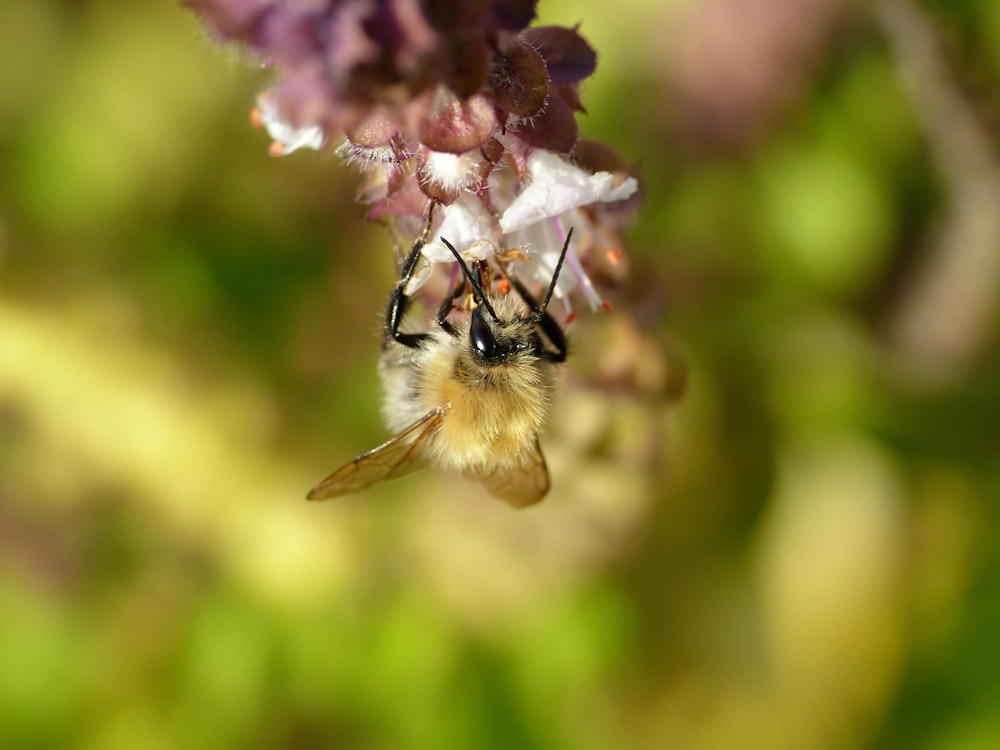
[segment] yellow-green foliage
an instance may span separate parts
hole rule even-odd
[[[631,280],[611,297],[617,311],[582,317],[570,330],[572,352],[544,444],[554,487],[539,508],[516,513],[462,480],[427,471],[327,504],[305,503],[303,493],[341,460],[383,440],[376,375],[380,314],[394,275],[392,244],[353,202],[356,175],[330,156],[306,153],[270,160],[265,136],[249,128],[245,116],[267,74],[211,44],[190,14],[173,3],[35,0],[0,4],[0,640],[0,746],[16,748],[348,748],[352,750],[634,750],[743,748],[1000,747],[1000,518],[1000,382],[995,315],[988,311],[974,356],[943,363],[896,342],[891,322],[911,289],[904,281],[965,199],[939,165],[869,4],[844,2],[846,16],[803,61],[805,81],[757,134],[737,146],[692,138],[664,76],[675,21],[689,8],[718,1],[541,2],[544,21],[581,26],[600,54],[597,75],[585,84],[582,129],[642,163],[647,198],[626,243]],[[995,0],[923,3],[960,84],[955,88],[993,137],[1000,100],[1000,15]],[[927,303],[943,320],[964,301],[961,295]]]

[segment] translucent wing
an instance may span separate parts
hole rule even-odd
[[[549,490],[550,480],[544,457],[536,438],[533,450],[525,455],[522,464],[486,471],[469,471],[465,474],[467,478],[481,482],[492,495],[517,508],[527,507],[541,501]]]
[[[400,477],[422,468],[425,464],[419,449],[419,445],[439,429],[446,411],[444,407],[434,409],[381,445],[357,457],[328,476],[307,494],[307,500],[323,500],[359,491],[379,481]]]

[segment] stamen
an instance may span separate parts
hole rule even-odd
[[[617,265],[623,257],[623,250],[620,246],[614,245],[607,241],[587,214],[580,210],[574,210],[574,218],[584,224],[587,230],[601,248],[604,250],[605,256],[612,265]]]
[[[565,238],[559,257],[552,275],[552,278],[542,302],[539,308],[539,316],[545,311],[551,299],[558,281],[559,274],[568,252],[574,229],[571,227]]]
[[[597,292],[582,266],[577,256],[574,248],[570,248],[566,258],[566,262],[581,288],[588,303],[593,311],[595,311],[601,308],[605,301]],[[565,235],[561,223],[557,217],[553,217],[553,222],[560,237],[565,239]]]
[[[565,321],[567,325],[576,320],[577,314],[573,309],[569,295],[565,295],[560,299],[566,312],[566,316]]]
[[[504,261],[515,261],[527,263],[530,259],[521,249],[516,247],[514,248],[510,248],[502,252],[497,254],[498,258]]]

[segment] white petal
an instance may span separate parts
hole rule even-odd
[[[550,284],[562,247],[562,241],[552,222],[540,222],[518,233],[519,244],[529,257],[529,262],[524,266],[515,269],[517,275],[532,279],[546,287]],[[563,267],[555,289],[555,297],[560,298],[571,291],[576,285],[576,279]]]
[[[444,208],[444,217],[436,232],[433,240],[424,245],[422,254],[433,262],[450,262],[455,259],[446,246],[440,241],[441,237],[445,238],[463,254],[472,259],[485,259],[495,254],[495,241],[498,237],[497,220],[486,208],[481,199],[470,193],[464,193],[452,204]]]
[[[637,181],[631,177],[616,186],[614,175],[608,172],[589,173],[573,165],[555,153],[535,148],[528,157],[527,167],[530,180],[528,184],[506,209],[500,219],[500,228],[505,233],[516,231],[535,223],[593,203],[621,200],[632,195],[637,190]]]
[[[307,148],[318,150],[323,146],[325,139],[322,128],[316,126],[306,128],[290,129],[284,140],[280,140],[272,135],[273,138],[282,144],[285,154],[290,153],[301,148]]]
[[[260,122],[265,128],[274,142],[280,145],[280,154],[286,154],[291,153],[301,148],[321,149],[325,142],[325,135],[321,127],[317,126],[294,127],[285,119],[274,105],[270,96],[266,92],[258,97],[258,105],[260,116]]]
[[[497,249],[492,241],[485,239],[481,239],[469,245],[466,249],[462,251],[462,255],[471,260],[485,260],[496,255]]]
[[[412,295],[422,287],[423,287],[430,277],[434,264],[424,259],[420,263],[404,289],[404,294],[408,295]]]

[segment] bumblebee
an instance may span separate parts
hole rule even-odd
[[[411,301],[405,290],[416,269],[429,231],[416,241],[405,260],[385,313],[383,350],[378,368],[385,392],[383,414],[388,425],[396,434],[383,444],[353,459],[320,482],[306,497],[311,500],[322,500],[362,490],[376,482],[396,478],[430,465],[483,484],[491,494],[515,507],[533,506],[547,494],[550,486],[549,474],[538,438],[550,409],[555,385],[556,366],[567,359],[566,335],[547,311],[573,233],[570,229],[541,305],[517,277],[505,276],[518,295],[487,292],[492,288],[484,275],[473,271],[450,242],[440,238],[457,260],[463,275],[437,311],[436,328],[423,332],[404,332],[399,327]],[[469,302],[459,323],[448,319],[460,297]]]

